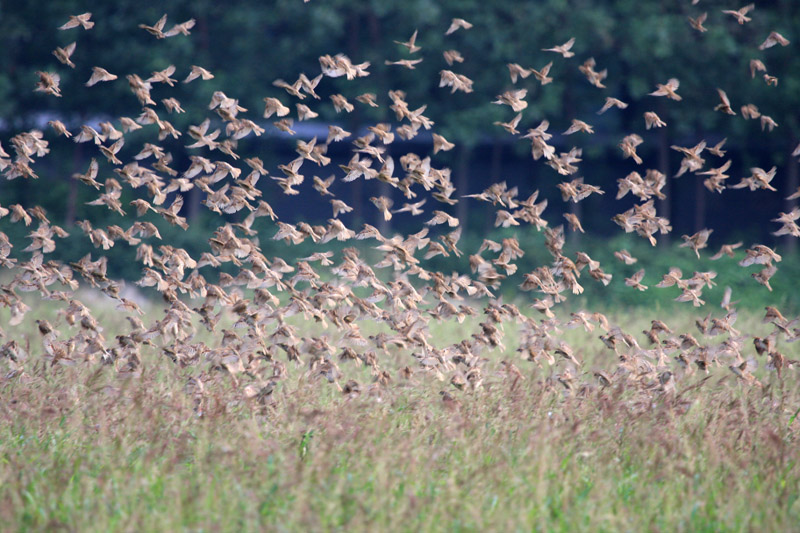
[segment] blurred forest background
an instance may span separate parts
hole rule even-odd
[[[790,156],[800,137],[800,59],[793,46],[759,51],[758,46],[773,29],[794,41],[800,24],[800,2],[790,0],[758,1],[750,23],[741,25],[720,10],[741,8],[726,0],[674,1],[609,0],[478,1],[474,0],[276,0],[169,0],[147,8],[138,1],[90,2],[74,0],[28,2],[0,0],[0,139],[6,148],[13,134],[35,128],[44,131],[53,152],[34,166],[40,179],[2,181],[1,204],[43,205],[51,219],[71,231],[70,247],[59,246],[58,253],[79,257],[94,250],[73,223],[84,218],[97,226],[123,223],[106,208],[85,205],[97,194],[71,177],[85,171],[92,156],[99,158],[102,178],[113,171],[91,143],[77,143],[55,135],[46,122],[57,117],[75,132],[80,126],[140,114],[142,108],[123,77],[134,72],[143,78],[172,64],[181,79],[194,64],[205,67],[216,76],[211,81],[175,85],[154,84],[153,99],[176,97],[187,112],[168,118],[180,131],[213,115],[207,108],[213,92],[220,90],[249,110],[246,115],[268,130],[262,137],[249,136],[238,143],[241,156],[259,156],[271,174],[281,175],[276,166],[294,158],[297,139],[325,138],[328,124],[337,124],[359,136],[377,122],[395,123],[387,92],[403,89],[412,108],[427,104],[426,115],[436,122],[434,130],[456,144],[455,150],[434,156],[435,165],[451,167],[457,196],[479,192],[498,180],[519,188],[521,199],[537,190],[551,202],[544,216],[553,225],[564,223],[563,212],[579,214],[587,235],[570,234],[568,239],[591,252],[626,243],[610,218],[635,204],[630,195],[616,202],[617,180],[635,170],[658,169],[670,178],[656,209],[673,223],[672,239],[712,227],[711,247],[737,240],[777,245],[781,253],[792,255],[795,243],[770,236],[780,226],[769,220],[795,206],[784,198],[798,188],[798,160]],[[513,88],[527,88],[529,105],[518,128],[522,133],[547,118],[557,151],[583,148],[580,176],[607,191],[577,204],[563,203],[556,185],[563,179],[551,168],[531,158],[530,143],[492,124],[515,116],[508,106],[493,105],[496,95]],[[320,117],[295,124],[296,137],[281,133],[262,117],[265,96],[291,101],[272,81],[319,74],[319,55],[345,53],[356,63],[369,61],[371,76],[353,81],[324,78],[317,91],[323,99],[309,104]],[[750,174],[749,167],[778,168],[773,191],[726,190],[722,194],[705,189],[702,176],[688,173],[674,179],[682,156],[671,145],[691,147],[704,139],[712,146],[724,138],[731,163],[729,185]],[[394,193],[374,181],[337,182],[330,189],[355,210],[341,218],[353,230],[368,222],[386,233],[421,230],[421,220],[402,214],[385,223],[369,197]],[[309,174],[298,196],[286,197],[272,180],[263,177],[258,186],[283,221],[322,223],[331,216],[330,203],[312,190]],[[202,206],[200,190],[188,191],[182,214],[192,222],[188,231],[158,225],[166,241],[198,254],[207,250],[207,239],[221,220]],[[463,222],[463,242],[480,241],[494,230],[494,207],[483,202],[463,200],[447,210]],[[141,23],[152,24],[167,12],[170,24],[196,18],[191,36],[157,40],[137,26]],[[540,86],[533,76],[512,85],[506,64],[539,69],[553,59],[552,84]],[[378,108],[357,105],[353,113],[336,114],[328,96],[340,92],[351,101],[364,91],[377,94]],[[432,155],[430,131],[410,141],[399,139],[387,147],[396,160],[406,152]],[[439,87],[439,71],[446,67],[474,80],[474,93],[466,94]],[[396,41],[406,41],[416,29],[423,60],[414,71],[383,63],[411,57]],[[59,72],[63,96],[58,98],[33,92],[38,70]],[[643,136],[641,168],[623,157],[616,144],[630,132]],[[189,164],[188,135],[161,144],[174,158],[173,168],[184,170]],[[115,274],[138,278],[132,252],[120,244],[113,250]],[[608,73],[603,90],[591,85],[577,68],[591,56]],[[775,131],[763,131],[758,120],[744,120],[738,108],[751,102],[779,124]],[[93,30],[56,31],[70,15],[92,11]],[[659,84],[678,77],[682,102],[647,96]],[[535,251],[535,229],[524,227],[517,232],[532,264],[548,255]],[[51,51],[77,40],[74,71],[59,63]],[[83,87],[96,64],[119,76],[116,82]],[[770,87],[760,75],[750,77],[750,60],[761,59],[779,84]],[[575,36],[574,57],[568,60],[540,50],[560,44]],[[595,135],[561,136],[575,117],[594,126]],[[727,91],[737,117],[715,112],[717,86]],[[350,143],[336,143],[328,152],[334,163],[346,163],[353,154]],[[129,158],[151,139],[130,133],[121,156]],[[629,108],[596,115],[608,95],[630,103]],[[656,111],[668,127],[645,131],[643,112]],[[473,22],[473,29],[444,36],[453,16]],[[692,29],[687,19],[708,12],[705,34]],[[465,62],[449,68],[441,53],[458,49]],[[0,221],[0,228],[21,243],[25,229]],[[279,244],[268,239],[275,231],[264,231],[261,241],[266,250]],[[123,206],[135,197],[126,189]],[[394,191],[396,208],[405,201]],[[669,235],[658,240],[668,247]]]

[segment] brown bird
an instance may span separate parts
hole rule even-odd
[[[628,107],[628,104],[618,99],[611,97],[607,97],[605,102],[603,106],[596,114],[602,114],[612,107],[615,107],[620,109],[624,109]]]
[[[575,53],[570,51],[573,46],[575,42],[575,37],[569,39],[566,43],[547,49],[541,49],[545,51],[553,52],[561,54],[565,58],[574,57]]]
[[[640,291],[645,291],[648,287],[642,284],[641,282],[645,274],[645,269],[641,269],[628,278],[625,278],[625,284],[630,287],[634,288]]]
[[[564,213],[564,216],[567,220],[569,224],[572,231],[577,231],[581,233],[585,233],[584,229],[582,226],[580,221],[576,215],[572,213]]]
[[[670,78],[666,84],[657,84],[657,90],[648,94],[652,96],[665,96],[670,99],[677,101],[681,101],[682,99],[680,95],[678,95],[676,91],[678,90],[680,83],[677,78]]]
[[[440,151],[447,151],[452,150],[455,146],[454,144],[449,142],[442,136],[435,133],[432,134],[434,146],[433,149],[434,155]]]
[[[722,89],[716,88],[720,99],[720,103],[713,109],[716,111],[720,111],[727,114],[732,115],[736,115],[736,112],[732,109],[730,101],[726,93]]]
[[[759,47],[759,50],[764,50],[772,47],[779,44],[784,47],[789,45],[790,41],[777,32],[773,31],[769,35],[765,40]]]
[[[459,18],[453,18],[449,27],[445,33],[445,35],[449,35],[462,28],[467,30],[473,27],[473,25],[467,21],[463,19]]]
[[[166,37],[163,31],[167,19],[167,15],[165,13],[155,24],[151,26],[144,24],[139,24],[139,28],[143,29],[160,40]]]
[[[443,52],[443,56],[448,65],[452,66],[455,62],[462,63],[464,60],[463,56],[456,50],[446,50]]]
[[[746,16],[747,13],[755,9],[755,4],[751,3],[737,10],[722,10],[722,13],[730,15],[736,18],[737,22],[741,25],[752,20],[751,18]]]
[[[725,157],[726,152],[721,149],[727,141],[727,137],[722,140],[713,147],[706,148],[708,152],[718,157]]]
[[[193,18],[181,23],[173,25],[171,29],[163,33],[164,38],[179,35],[189,36],[191,32],[189,30],[195,26],[196,22],[197,21]]]
[[[164,83],[173,88],[177,80],[170,77],[175,72],[176,68],[174,65],[169,65],[168,67],[160,71],[155,71],[151,73],[151,77],[144,81],[147,83]]]
[[[516,129],[522,117],[522,113],[518,113],[512,120],[506,123],[501,122],[497,121],[494,124],[502,127],[508,132],[514,135],[521,133]]]
[[[704,12],[696,18],[687,17],[692,28],[702,33],[708,31],[703,25],[707,18],[707,12]]]
[[[551,61],[539,70],[529,69],[529,72],[539,81],[542,86],[553,82],[553,78],[547,76],[549,73],[554,62]]]
[[[74,52],[76,48],[76,42],[73,42],[63,48],[58,47],[52,52],[55,57],[62,63],[67,65],[72,68],[75,68],[75,64],[70,59]]]
[[[571,135],[578,132],[582,132],[590,134],[593,134],[594,132],[593,128],[587,123],[577,119],[572,119],[571,126],[561,135]]]
[[[757,59],[751,59],[749,65],[750,70],[752,79],[753,77],[754,79],[757,72],[766,72],[767,70],[765,64],[761,60]]]
[[[728,257],[733,258],[734,256],[734,250],[737,249],[743,245],[742,241],[732,244],[726,244],[722,245],[720,249],[717,253],[710,257],[711,260],[716,260],[720,259],[723,255],[727,255]]]
[[[112,74],[103,68],[96,66],[94,66],[92,70],[92,74],[89,80],[85,84],[85,86],[90,87],[98,83],[102,82],[106,82],[116,80],[119,76]]]
[[[418,52],[421,48],[420,46],[416,46],[415,42],[418,34],[416,29],[407,42],[403,42],[399,41],[393,41],[396,43],[406,47],[411,54]]]
[[[189,83],[199,78],[204,81],[206,81],[214,78],[214,76],[211,72],[200,66],[192,65],[190,72],[187,76],[183,81],[183,83]]]
[[[660,119],[660,118],[656,113],[652,112],[645,112],[644,117],[646,125],[646,129],[650,129],[654,127],[658,128],[666,126],[666,123]]]
[[[608,73],[607,69],[603,69],[602,71],[598,72],[594,70],[596,63],[595,59],[593,57],[588,59],[579,67],[579,71],[584,74],[588,81],[594,86],[603,89],[607,87],[601,82],[607,77]]]
[[[758,272],[751,274],[752,277],[758,282],[763,285],[772,293],[772,288],[769,282],[774,275],[777,271],[777,267],[773,265],[768,265]]]
[[[714,230],[712,229],[704,229],[690,236],[688,235],[681,235],[684,242],[678,247],[690,247],[696,254],[698,258],[700,257],[699,250],[707,247],[708,246],[707,242],[710,235]]]
[[[745,251],[746,257],[740,261],[738,265],[745,267],[755,264],[771,266],[773,262],[780,262],[783,258],[770,248],[764,245],[757,244]]]
[[[61,79],[59,74],[55,73],[41,71],[37,71],[37,73],[39,80],[36,85],[35,92],[43,92],[57,97],[61,97],[60,82]]]
[[[614,252],[614,256],[619,260],[627,265],[631,265],[636,263],[639,259],[632,257],[628,251],[623,249],[624,250],[616,251]]]
[[[60,30],[65,30],[75,28],[79,26],[86,30],[90,29],[94,26],[94,22],[90,20],[92,14],[91,12],[87,12],[79,15],[73,15],[69,16],[68,22],[58,28]]]
[[[391,65],[402,66],[410,70],[415,70],[417,64],[421,63],[424,60],[421,58],[417,59],[405,59],[394,61],[386,60],[385,63],[387,65]]]
[[[638,164],[642,164],[642,160],[638,155],[636,151],[637,146],[643,143],[643,139],[637,134],[630,134],[623,138],[623,139],[618,145],[621,150],[622,150],[624,158],[632,158]]]

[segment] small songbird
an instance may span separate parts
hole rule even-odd
[[[678,90],[680,83],[677,78],[670,78],[666,84],[657,84],[657,90],[648,94],[652,96],[665,96],[670,99],[677,101],[681,101],[682,97],[675,92]]]
[[[214,78],[214,75],[209,71],[202,67],[192,65],[191,70],[189,74],[183,81],[183,83],[189,83],[194,80],[199,78],[205,81],[209,80]]]
[[[722,245],[720,249],[717,253],[710,257],[711,260],[716,260],[720,259],[723,255],[727,255],[728,257],[733,258],[734,256],[734,250],[737,249],[743,245],[742,241],[732,244],[726,244]]]
[[[70,16],[68,22],[58,28],[60,30],[65,30],[75,28],[79,26],[85,30],[89,30],[93,27],[95,23],[90,20],[92,14],[91,12],[87,12],[79,15],[74,15]]]
[[[640,291],[645,291],[648,287],[642,284],[641,282],[644,277],[645,273],[645,269],[641,269],[628,278],[625,278],[625,284]]]
[[[55,57],[62,63],[67,65],[71,68],[75,68],[75,64],[70,59],[74,52],[76,48],[76,42],[73,42],[63,48],[58,47],[52,52]]]
[[[165,13],[153,26],[149,26],[145,24],[139,24],[139,28],[141,28],[145,30],[152,35],[156,36],[158,39],[162,39],[166,37],[163,31],[167,19],[167,15]]]
[[[732,109],[730,101],[727,96],[726,92],[721,89],[717,88],[717,91],[720,99],[720,103],[713,109],[716,111],[720,111],[727,114],[732,115],[736,115],[736,112]]]
[[[505,123],[498,121],[494,122],[494,125],[500,126],[508,132],[514,135],[519,134],[519,131],[516,129],[522,117],[522,113],[518,113],[511,121]]]
[[[759,50],[764,50],[772,47],[779,44],[784,47],[789,45],[790,41],[777,32],[773,31],[769,35],[765,40],[759,47]]]
[[[399,41],[393,41],[397,44],[404,46],[408,49],[411,54],[418,52],[422,48],[415,44],[418,33],[416,29],[407,42],[403,42]]]
[[[698,258],[700,257],[699,250],[707,247],[708,246],[707,242],[710,235],[714,230],[712,229],[703,229],[692,235],[683,235],[682,238],[685,241],[678,247],[690,247],[696,254]]]
[[[565,58],[573,57],[576,54],[570,50],[574,46],[575,40],[574,36],[568,40],[568,41],[561,45],[556,46],[548,49],[541,49],[545,51],[553,52],[561,54]]]
[[[707,12],[704,12],[696,18],[688,17],[689,22],[692,28],[702,33],[708,31],[703,25],[707,18]]]
[[[742,25],[752,20],[751,18],[746,16],[747,13],[755,9],[755,4],[751,3],[737,10],[722,10],[722,13],[730,15],[734,17],[740,25]]]
[[[85,84],[85,86],[90,87],[100,82],[104,82],[116,80],[118,76],[110,73],[102,67],[94,66],[93,68],[92,75],[89,80]]]
[[[462,28],[467,30],[473,27],[473,25],[467,21],[463,19],[459,18],[453,18],[449,27],[445,33],[445,35],[449,35]]]

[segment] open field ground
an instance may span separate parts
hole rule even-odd
[[[800,420],[796,420],[800,403],[797,370],[785,371],[780,379],[761,356],[754,374],[760,385],[748,384],[723,365],[682,378],[676,390],[659,391],[658,381],[644,389],[617,371],[618,357],[592,334],[576,329],[564,332],[583,364],[572,390],[565,388],[549,365],[523,361],[513,351],[514,333],[508,330],[507,349],[489,350],[480,387],[459,389],[432,373],[420,372],[403,379],[401,369],[414,359],[399,350],[380,359],[394,379],[381,387],[366,366],[343,362],[344,381],[358,381],[348,393],[309,373],[306,366],[287,365],[288,375],[269,392],[254,393],[222,370],[203,373],[204,393],[193,386],[197,371],[164,364],[163,357],[145,350],[140,371],[122,374],[110,365],[36,363],[24,375],[0,380],[0,520],[19,529],[116,530],[289,530],[722,531],[787,531],[800,520]],[[609,320],[634,332],[650,327],[644,312],[609,314]],[[454,322],[431,326],[442,345],[462,338],[466,328]],[[738,320],[739,329],[764,336],[771,330],[753,313]],[[696,329],[691,314],[677,311],[669,324],[677,331]],[[606,368],[614,383],[605,387],[590,373]],[[520,376],[507,372],[502,360],[516,363]],[[797,352],[793,345],[786,345],[787,356]],[[38,333],[29,331],[35,346]]]

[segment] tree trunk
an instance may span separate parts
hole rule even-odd
[[[195,187],[190,190],[186,196],[186,217],[189,222],[195,222],[200,214],[202,208],[203,192]],[[197,25],[199,38],[198,39],[204,58],[208,58],[210,47],[210,39],[208,21],[208,17],[205,13],[198,17]]]
[[[791,142],[789,151],[786,185],[783,196],[787,197],[797,191],[800,184],[800,164],[797,157],[792,157],[791,153],[797,145],[798,142],[795,135],[790,135]],[[785,253],[794,254],[797,252],[797,237],[786,235],[784,238]],[[797,207],[798,203],[796,199],[792,200],[785,200],[784,212],[788,213]]]
[[[658,156],[658,170],[666,176],[666,180],[662,192],[665,196],[665,198],[657,201],[657,212],[658,216],[665,217],[671,221],[672,219],[672,184],[672,179],[669,163],[669,155],[670,145],[668,132],[666,127],[660,128]],[[670,234],[659,235],[658,239],[659,245],[663,248],[669,247],[670,241]]]
[[[348,188],[351,193],[350,204],[353,209],[351,213],[351,225],[360,227],[364,220],[363,201],[364,203],[363,184],[363,177],[351,182]],[[358,54],[360,49],[360,17],[357,11],[351,11],[348,18],[348,52],[351,58],[355,63],[359,62]],[[360,106],[356,105],[354,111],[349,114],[349,128],[354,136],[358,135],[362,123],[361,110]]]
[[[705,228],[706,220],[706,199],[704,187],[702,180],[697,177],[695,179],[694,193],[695,199],[694,228],[694,232],[697,232]]]
[[[468,194],[469,174],[469,165],[471,157],[471,148],[466,146],[464,143],[460,143],[458,147],[456,175],[456,189],[460,195]],[[468,230],[468,205],[463,198],[458,201],[456,215],[459,220],[461,226],[465,231]]]
[[[70,177],[68,194],[64,222],[67,227],[71,226],[76,222],[79,181],[76,178]],[[74,147],[73,154],[73,172],[79,174],[82,157],[83,143],[79,143]]]

